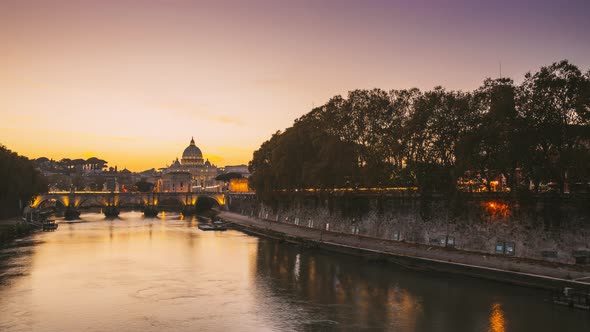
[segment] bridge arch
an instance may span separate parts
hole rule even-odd
[[[65,207],[70,206],[71,201],[69,196],[65,195],[61,195],[43,194],[44,195],[39,195],[34,198],[30,205],[31,208],[38,208],[42,206],[44,204],[50,201],[55,201],[57,204],[58,202]]]
[[[164,208],[176,207],[181,208],[186,205],[184,200],[180,197],[176,196],[170,196],[172,195],[168,196],[159,197],[157,206],[161,209],[166,209]]]
[[[178,206],[193,206],[197,204],[198,200],[211,200],[216,207],[225,208],[225,195],[221,193],[143,193],[118,193],[96,192],[77,192],[75,193],[50,193],[39,195],[29,204],[29,207],[35,209],[39,207],[47,201],[54,200],[65,207],[100,207],[110,205],[118,206],[123,205],[127,206],[132,205],[153,205],[170,204]]]
[[[90,197],[85,197],[81,199],[76,207],[84,208],[91,207],[100,207],[105,206],[104,200],[99,196],[88,196]]]

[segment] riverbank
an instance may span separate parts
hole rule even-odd
[[[509,257],[428,245],[409,243],[336,232],[245,216],[240,214],[229,212],[222,212],[220,216],[227,221],[231,222],[239,229],[248,233],[270,237],[307,246],[343,253],[364,256],[374,260],[387,261],[417,269],[456,273],[520,285],[549,289],[565,287],[582,288],[590,288],[590,266],[574,265],[514,257]]]
[[[21,221],[18,219],[4,219],[0,221],[0,248],[5,246],[16,239],[29,235],[34,231],[34,227]]]

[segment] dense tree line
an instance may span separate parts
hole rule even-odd
[[[499,179],[513,192],[537,190],[551,183],[555,191],[562,191],[569,186],[587,187],[590,177],[590,71],[585,73],[566,60],[541,68],[537,73],[527,73],[519,86],[509,78],[486,79],[481,87],[471,92],[449,91],[441,87],[425,92],[416,89],[384,91],[379,89],[350,91],[347,98],[336,96],[295,121],[294,125],[284,131],[276,133],[255,152],[249,166],[251,174],[250,184],[263,199],[270,199],[276,190],[292,190],[304,188],[326,189],[335,188],[412,186],[423,192],[444,192],[474,189],[461,185],[475,183],[485,190],[492,190],[492,180]]]
[[[30,201],[33,195],[47,191],[47,182],[40,172],[35,169],[33,163],[28,158],[21,156],[0,144],[0,218],[3,217],[15,216],[20,214],[20,209]]]

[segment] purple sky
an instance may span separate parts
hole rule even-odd
[[[498,77],[500,60],[503,74],[520,82],[524,73],[562,59],[568,59],[586,72],[590,67],[590,1],[218,1],[54,1],[1,0],[0,8],[0,143],[30,157],[73,158],[95,155],[134,170],[162,166],[180,154],[192,135],[207,157],[221,165],[247,162],[255,149],[275,131],[290,126],[293,120],[337,94],[360,88],[398,89],[416,87],[425,90],[441,85],[451,89],[471,90],[477,88],[486,77]]]

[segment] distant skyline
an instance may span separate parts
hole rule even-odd
[[[586,72],[590,67],[590,1],[346,1],[184,1],[180,0],[136,1],[52,1],[2,0],[0,6],[0,144],[31,158],[45,156],[53,159],[98,157],[107,160],[110,165],[137,171],[164,166],[181,154],[193,135],[205,157],[220,166],[247,163],[256,149],[275,132],[291,125],[295,119],[339,94],[346,95],[349,90],[379,88],[387,90],[417,87],[426,91],[438,85],[454,90],[474,90],[488,77],[498,77],[500,60],[502,64],[502,76],[512,78],[519,84],[525,73],[566,58]]]

